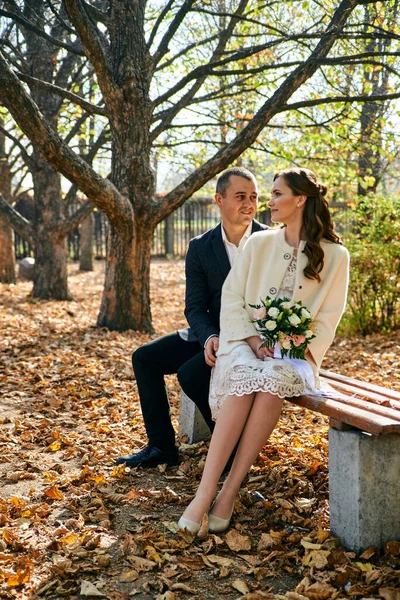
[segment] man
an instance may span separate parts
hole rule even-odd
[[[241,167],[234,167],[222,172],[217,181],[215,199],[221,213],[221,224],[201,235],[191,240],[186,258],[186,287],[185,314],[190,328],[170,334],[146,344],[135,351],[131,357],[136,378],[144,421],[148,437],[148,445],[138,453],[117,458],[117,464],[125,464],[130,467],[154,467],[160,464],[175,465],[179,463],[178,451],[175,445],[175,435],[170,416],[169,404],[163,375],[176,373],[182,389],[197,405],[211,431],[214,427],[208,402],[208,395],[211,370],[215,363],[219,340],[219,319],[222,285],[235,259],[250,235],[267,227],[254,220],[258,201],[257,183],[253,174]]]

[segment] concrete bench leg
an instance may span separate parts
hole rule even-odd
[[[179,436],[187,435],[189,444],[201,441],[210,437],[210,431],[200,412],[194,402],[181,390],[180,400],[179,421]]]
[[[370,546],[382,547],[388,540],[400,540],[400,435],[392,434],[381,436],[370,435],[359,431],[341,431],[331,428],[329,432],[329,478],[330,520],[331,532],[335,537],[339,537],[343,546],[358,553]]]

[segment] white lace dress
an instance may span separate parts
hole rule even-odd
[[[240,345],[235,347],[230,353],[218,357],[216,365],[211,374],[209,401],[213,419],[216,420],[218,413],[224,402],[229,395],[244,396],[258,391],[269,392],[281,398],[301,395],[306,392],[312,391],[293,365],[282,359],[270,358],[263,360],[257,358],[248,344],[244,340]],[[281,283],[277,296],[279,298],[292,298],[295,283],[297,260],[297,251],[295,251]],[[315,387],[319,387],[318,377],[315,370]]]

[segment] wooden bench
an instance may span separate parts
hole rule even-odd
[[[387,541],[400,538],[400,392],[323,370],[319,373],[323,381],[327,382],[336,392],[331,395],[307,395],[287,399],[292,403],[330,417],[329,444],[329,481],[331,533],[341,539],[342,545],[357,553],[370,546],[382,547]],[[179,433],[188,435],[191,444],[209,435],[208,429],[193,402],[181,393],[181,413]]]

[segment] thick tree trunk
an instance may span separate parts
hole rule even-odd
[[[34,297],[42,299],[71,300],[72,296],[69,294],[67,282],[67,252],[66,237],[60,237],[46,227],[42,227],[39,234],[40,242],[36,244],[35,265],[35,276],[33,292]]]
[[[71,296],[68,291],[67,272],[67,259],[66,238],[60,236],[57,232],[64,221],[65,217],[62,201],[61,183],[60,174],[46,162],[39,151],[34,150],[34,168],[32,174],[34,187],[35,209],[34,227],[35,231],[35,276],[33,294],[35,298],[45,299],[70,300]],[[44,81],[53,82],[55,74],[55,67],[58,51],[52,44],[27,29],[25,35],[28,51],[30,74]],[[58,131],[59,107],[59,98],[51,92],[33,86],[31,90],[32,96],[48,123],[53,127],[54,131]],[[44,3],[40,0],[28,0],[24,6],[25,16],[40,25],[44,17]]]
[[[33,297],[42,299],[71,300],[72,298],[68,290],[67,255],[66,236],[62,236],[58,233],[59,225],[64,220],[64,209],[61,202],[61,192],[60,175],[45,161],[35,153],[36,167],[33,177],[35,201],[35,277],[33,291]]]
[[[87,218],[83,220],[80,226],[80,265],[79,267],[81,271],[93,271],[93,214],[92,212]]]
[[[129,329],[153,333],[150,303],[150,266],[151,248],[154,226],[142,223],[136,223],[135,232],[122,234],[110,224],[108,252],[104,290],[97,325],[101,327],[107,327],[112,330],[122,331]]]

